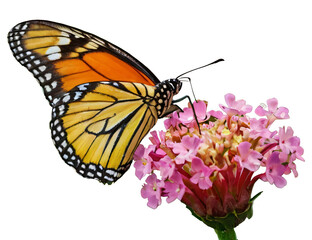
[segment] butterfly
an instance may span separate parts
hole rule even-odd
[[[69,165],[75,168],[77,172],[84,177],[96,179],[104,183],[110,184],[116,181],[127,171],[131,164],[133,155],[141,141],[159,119],[180,108],[173,103],[173,97],[180,91],[182,84],[178,78],[169,79],[161,82],[148,68],[128,53],[115,45],[90,33],[63,24],[40,20],[32,20],[17,24],[8,34],[8,41],[14,56],[20,64],[27,68],[38,81],[52,109],[52,119],[50,123],[51,134],[54,144],[63,160]]]

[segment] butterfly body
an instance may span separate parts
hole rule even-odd
[[[182,83],[177,79],[171,79],[160,82],[152,72],[128,53],[107,41],[87,32],[61,24],[45,21],[35,20],[18,24],[8,33],[8,41],[15,58],[33,74],[43,89],[44,93],[52,108],[52,118],[50,125],[53,142],[65,162],[75,168],[78,173],[84,177],[98,179],[102,182],[107,183],[115,182],[124,174],[131,164],[133,154],[143,138],[156,123],[158,119],[177,109],[172,103],[173,97],[181,89]]]

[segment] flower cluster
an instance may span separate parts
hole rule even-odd
[[[274,98],[267,100],[267,107],[260,106],[255,109],[257,119],[247,115],[252,111],[252,107],[243,100],[235,100],[234,94],[226,94],[225,99],[227,106],[220,105],[221,111],[207,111],[207,102],[199,101],[193,103],[194,110],[190,105],[181,112],[173,112],[165,122],[166,131],[151,132],[150,140],[152,144],[145,148],[140,145],[134,155],[136,176],[140,179],[148,175],[141,191],[142,198],[148,198],[148,207],[157,208],[161,203],[162,197],[166,197],[167,203],[179,199],[198,217],[206,220],[212,217],[225,217],[232,213],[236,216],[245,212],[251,207],[251,193],[254,183],[260,179],[274,185],[279,188],[286,186],[284,175],[293,172],[294,176],[298,175],[295,162],[296,158],[302,160],[303,149],[300,145],[300,139],[294,135],[291,127],[283,127],[275,131],[269,130],[275,120],[289,118],[288,109],[283,107],[278,107],[278,101]],[[234,224],[239,225],[241,220]]]

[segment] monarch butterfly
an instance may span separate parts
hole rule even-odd
[[[40,20],[33,20],[17,24],[8,34],[8,42],[15,58],[33,74],[42,88],[45,96],[52,108],[52,118],[50,125],[53,141],[63,160],[69,165],[75,168],[78,173],[84,177],[97,179],[102,182],[111,184],[119,179],[127,170],[131,163],[134,152],[143,138],[155,124],[158,119],[178,109],[173,103],[173,96],[179,92],[182,86],[181,81],[176,78],[160,82],[154,74],[140,62],[128,53],[111,43],[94,35],[76,28],[53,22]]]

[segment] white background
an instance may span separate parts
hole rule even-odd
[[[305,163],[297,162],[299,177],[287,176],[288,185],[281,189],[259,181],[253,192],[264,191],[254,205],[254,216],[235,229],[240,240],[275,239],[311,239],[311,182],[311,111],[311,70],[312,42],[311,32],[312,18],[310,1],[266,1],[153,1],[92,1],[39,1],[29,0],[25,1],[9,1],[2,7],[0,41],[1,80],[0,88],[1,120],[0,227],[0,239],[10,240],[15,239],[133,239],[217,239],[214,231],[195,219],[179,201],[169,204],[165,202],[156,210],[149,209],[140,195],[141,182],[135,177],[133,168],[113,186],[105,186],[93,180],[84,179],[62,161],[52,143],[50,136],[49,123],[51,110],[36,80],[13,58],[6,40],[7,32],[18,22],[33,19],[43,19],[56,21],[77,27],[93,33],[114,43],[129,52],[145,64],[162,80],[176,76],[188,70],[221,58],[226,61],[191,74],[194,89],[198,98],[208,100],[210,109],[216,109],[219,103],[224,103],[224,94],[231,92],[255,107],[269,98],[276,97],[281,105],[289,108],[291,119],[272,125],[276,128],[281,125],[292,126],[305,149]],[[186,83],[180,96],[192,93]],[[163,128],[163,120],[159,120],[155,129]],[[143,143],[148,144],[147,137]]]

